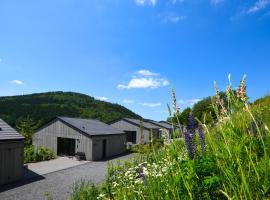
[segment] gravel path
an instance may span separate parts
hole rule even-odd
[[[100,183],[104,181],[106,175],[108,163],[109,161],[103,161],[99,162],[92,162],[82,165],[52,173],[39,177],[33,179],[29,179],[15,185],[11,185],[1,189],[0,192],[0,200],[45,200],[49,199],[60,200],[65,200],[69,199],[74,183],[84,180],[90,181],[94,183]],[[133,156],[132,154],[124,156],[111,160],[111,162],[115,162],[118,160],[122,161],[127,160]],[[2,192],[1,190],[6,190]]]

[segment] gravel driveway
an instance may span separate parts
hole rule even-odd
[[[84,180],[90,181],[94,183],[100,183],[104,181],[106,175],[108,163],[109,161],[100,161],[101,162],[92,162],[71,168],[51,173],[46,175],[23,181],[14,185],[7,186],[0,190],[0,200],[45,200],[49,199],[48,196],[55,200],[67,200],[70,196],[71,191],[72,193],[72,187],[75,183],[79,181]],[[111,160],[110,161],[115,162],[118,160],[124,161],[127,160],[133,156],[133,154],[130,154]]]

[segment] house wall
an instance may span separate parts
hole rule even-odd
[[[70,127],[59,120],[56,120],[44,128],[35,133],[33,137],[33,144],[37,147],[44,147],[48,148],[52,150],[57,154],[57,137],[76,139],[75,149],[75,153],[80,152],[84,152],[87,160],[92,160],[92,140],[88,137],[84,135],[76,130]]]
[[[24,145],[23,140],[15,141],[10,141],[6,140],[8,141],[0,141],[0,185],[9,183],[22,179],[24,170],[23,168],[24,164],[23,157]]]
[[[93,151],[93,155],[92,153],[93,160],[101,160],[103,157],[103,140],[106,140],[106,158],[107,158],[121,154],[125,153],[126,151],[126,135],[124,134],[120,134],[122,135],[117,135],[99,136],[94,136],[92,137]]]
[[[143,129],[143,131],[141,131],[141,128],[137,126],[127,122],[123,120],[119,120],[121,121],[116,122],[110,125],[112,126],[119,129],[123,131],[136,131],[137,134],[136,139],[136,144],[140,144],[142,143],[141,138],[141,134],[143,134],[144,141],[142,142],[146,143],[149,143],[150,141],[150,131],[146,129]]]

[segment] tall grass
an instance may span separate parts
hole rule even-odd
[[[255,114],[247,102],[245,79],[244,77],[237,91],[233,92],[231,83],[227,89],[227,97],[226,102],[220,98],[218,90],[216,85],[216,96],[213,100],[213,105],[216,111],[217,119],[215,125],[209,127],[202,123],[206,147],[202,148],[202,143],[198,134],[193,141],[195,155],[191,158],[188,154],[185,141],[175,141],[170,145],[158,150],[153,149],[151,153],[142,156],[123,165],[110,166],[108,170],[108,174],[106,182],[103,186],[83,185],[77,189],[73,195],[73,200],[82,199],[85,193],[89,194],[86,199],[126,199],[130,200],[137,199],[163,199],[167,200],[176,199],[234,199],[238,200],[247,199],[270,199],[270,177],[269,175],[270,163],[269,155],[270,151],[270,142],[269,131],[258,109]]]

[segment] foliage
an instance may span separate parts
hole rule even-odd
[[[38,124],[36,124],[29,116],[25,118],[20,118],[17,120],[17,124],[16,126],[18,131],[25,137],[24,142],[25,146],[30,146],[32,143],[32,137],[34,133],[38,126]]]
[[[84,200],[89,199],[89,200],[93,199],[93,200],[98,198],[99,194],[99,188],[94,185],[94,184],[82,181],[83,182],[75,183],[75,184],[73,188],[73,191],[71,199],[76,200]]]
[[[77,93],[67,92],[50,92],[48,93],[44,93],[27,95],[7,97],[0,97],[0,117],[10,124],[11,126],[16,127],[17,119],[25,119],[29,118],[36,124],[38,124],[38,128],[58,116],[77,117],[98,119],[106,123],[115,120],[126,117],[140,119],[141,117],[124,107],[120,105],[116,104],[112,104],[107,102],[96,100],[92,97],[85,95]]]
[[[48,149],[43,147],[39,148],[35,148],[34,146],[28,146],[30,147],[25,147],[24,152],[24,163],[28,163],[44,161],[54,159],[56,157],[53,151],[52,151]]]
[[[153,151],[156,151],[160,149],[164,146],[164,141],[162,140],[156,140],[152,142],[147,144],[140,144],[132,146],[131,151],[133,153],[147,154]]]
[[[258,199],[270,199],[270,175],[269,171],[270,165],[270,133],[265,120],[269,118],[264,118],[263,109],[254,110],[254,106],[257,108],[258,104],[252,105],[247,104],[247,97],[245,93],[245,82],[241,81],[237,94],[230,89],[226,94],[227,102],[221,100],[218,91],[216,96],[213,100],[213,109],[215,113],[216,122],[214,126],[209,126],[206,124],[199,125],[198,135],[194,129],[194,124],[193,120],[190,116],[190,125],[188,134],[191,140],[188,143],[183,141],[175,141],[170,145],[158,150],[153,149],[152,151],[129,162],[121,165],[110,166],[108,170],[108,175],[106,183],[98,188],[98,193],[97,199],[128,199],[132,200],[139,199],[167,200],[190,199],[234,199],[238,200],[247,199],[251,200]],[[193,157],[189,156],[187,147],[192,141]],[[206,145],[203,151],[198,148],[200,144]],[[81,196],[84,192],[79,191],[73,195]],[[205,139],[203,144],[201,138]],[[203,137],[201,131],[204,131]]]

